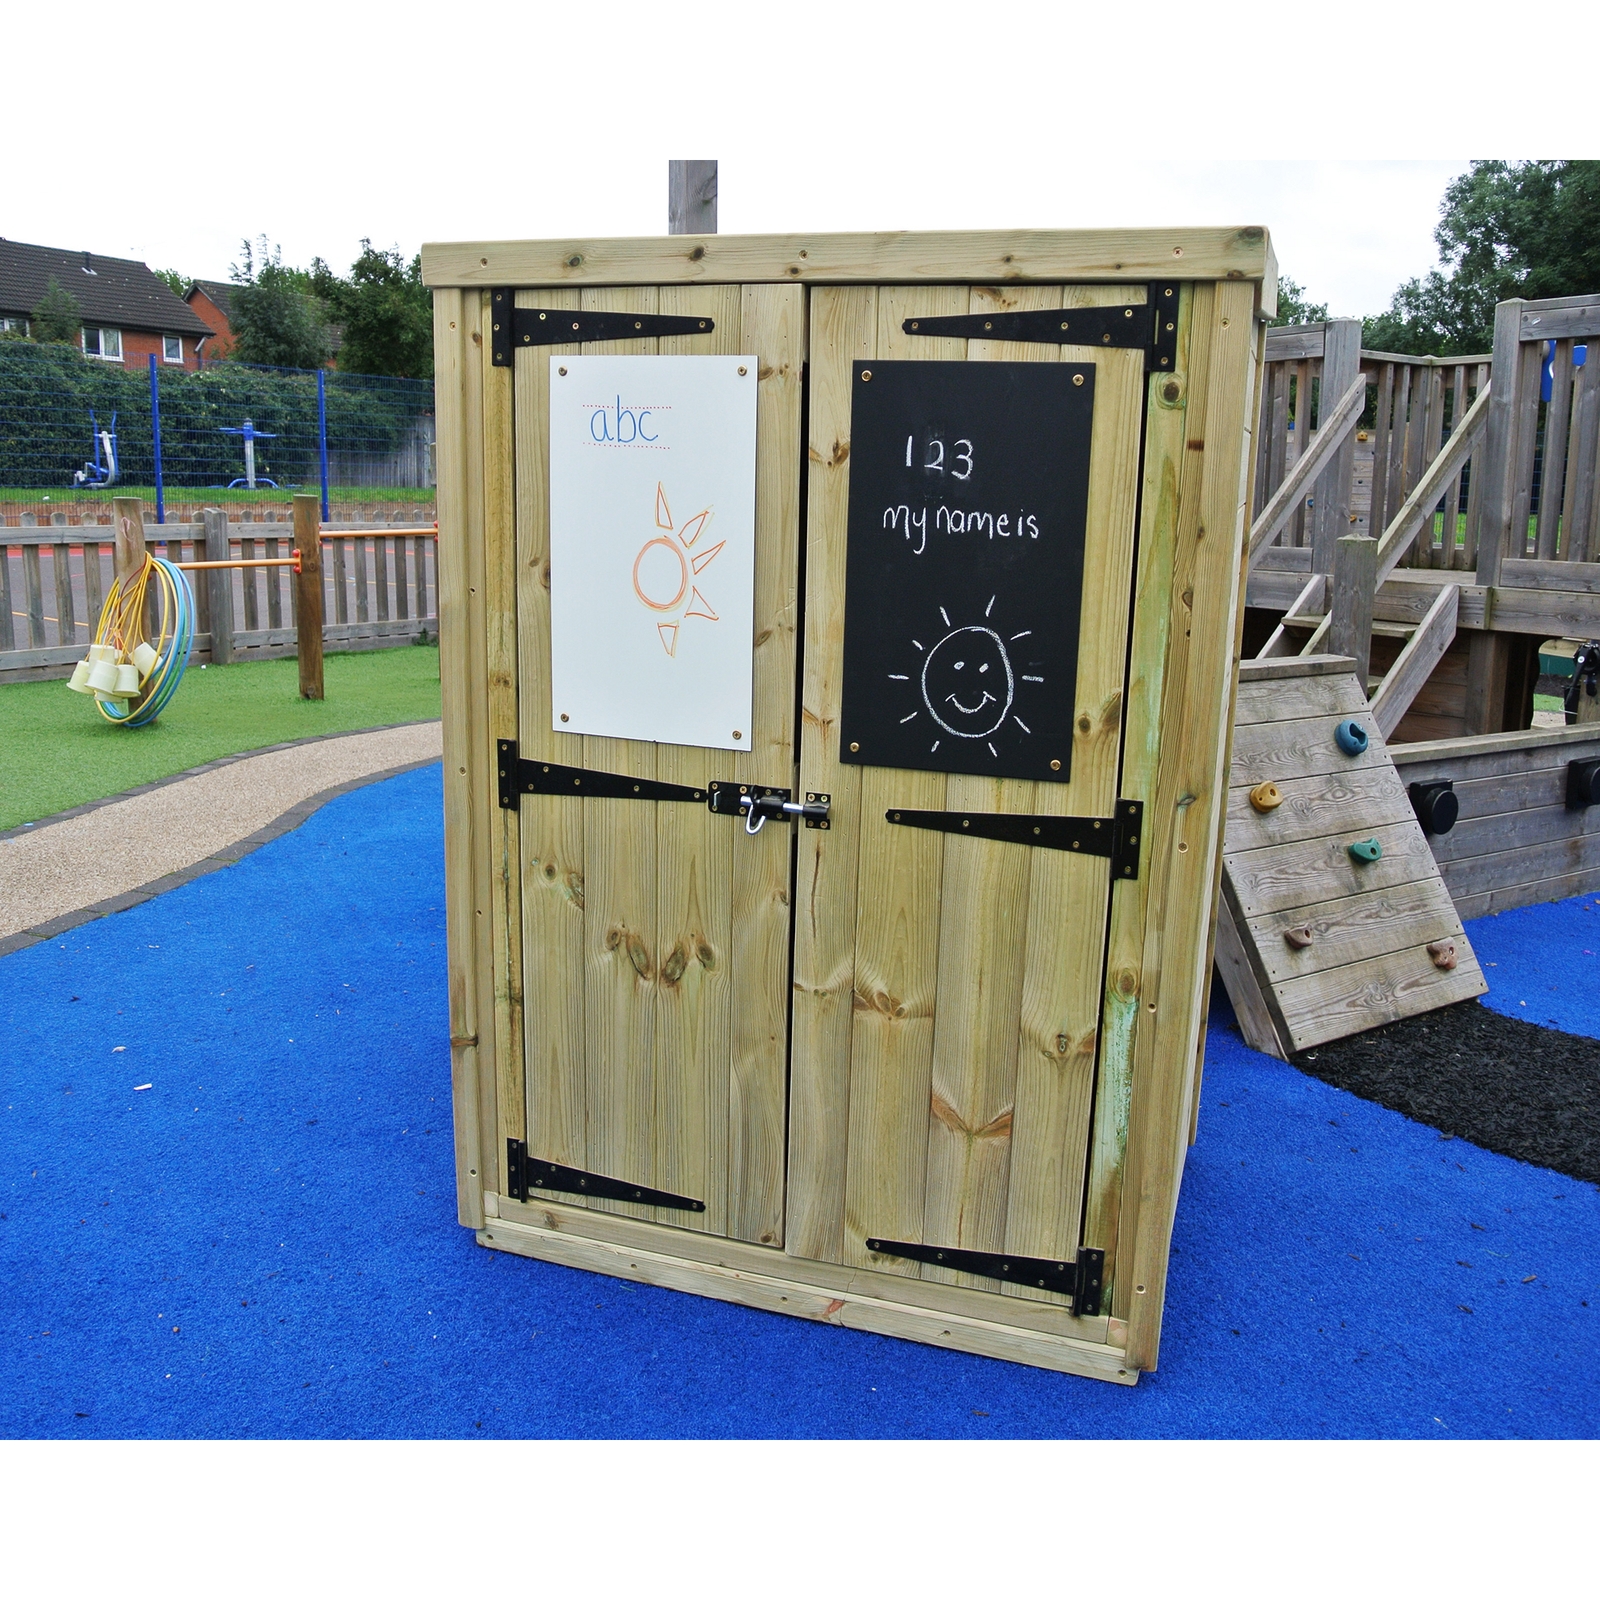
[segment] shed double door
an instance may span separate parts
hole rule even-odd
[[[866,1250],[869,1237],[1070,1261],[1079,1247],[1112,881],[1108,859],[888,825],[889,807],[1112,817],[1118,785],[1145,376],[1141,351],[913,337],[901,325],[917,317],[1139,301],[1140,290],[1054,286],[825,288],[752,286],[519,292],[519,305],[713,316],[715,335],[608,346],[618,352],[755,354],[759,363],[753,740],[745,754],[551,732],[547,348],[515,355],[520,750],[524,757],[698,786],[718,778],[832,795],[829,831],[770,824],[756,835],[695,805],[523,795],[520,804],[526,1139],[530,1157],[703,1201],[704,1212],[551,1196],[784,1249],[794,1255],[1001,1291],[1001,1283]],[[1038,783],[840,763],[852,363],[915,359],[1092,362],[1096,369],[1070,783]],[[802,387],[809,389],[809,435],[802,450]],[[800,516],[807,506],[803,595]]]

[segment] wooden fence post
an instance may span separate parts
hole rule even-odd
[[[142,516],[142,501],[137,497],[114,497],[114,577],[118,582],[137,573],[146,558],[146,547]]]
[[[1334,565],[1328,646],[1331,653],[1353,657],[1358,681],[1366,693],[1369,671],[1378,541],[1361,535],[1346,535],[1335,542]]]
[[[718,165],[716,161],[688,161],[670,160],[669,165],[669,234],[715,234],[718,230]]]
[[[210,660],[212,664],[227,664],[233,661],[233,642],[232,571],[214,569],[206,573],[211,640]],[[205,559],[209,561],[224,561],[230,559],[230,541],[226,510],[208,508],[203,511]]]
[[[295,580],[297,643],[299,669],[299,693],[302,698],[316,700],[324,699],[323,636],[323,591],[320,560],[320,500],[317,494],[296,494],[293,498],[293,525],[295,546],[301,557],[301,569]]]
[[[1355,443],[1353,430],[1340,446],[1314,486],[1315,505],[1312,533],[1312,569],[1322,573],[1333,573],[1336,542],[1350,533],[1350,509]],[[1318,415],[1318,431],[1360,373],[1361,319],[1336,319],[1326,322]]]

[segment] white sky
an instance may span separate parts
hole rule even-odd
[[[1217,0],[1112,7],[1029,0],[985,7],[875,0],[590,0],[585,7],[484,0],[456,7],[299,0],[198,11],[157,0],[135,7],[92,0],[71,7],[72,51],[60,58],[62,14],[37,6],[7,23],[6,178],[0,190],[0,235],[127,256],[199,276],[225,277],[243,236],[266,232],[295,264],[320,253],[342,271],[365,235],[411,252],[424,240],[664,233],[668,157],[718,158],[721,231],[1265,223],[1283,269],[1339,315],[1380,311],[1400,281],[1431,267],[1442,190],[1472,155],[1596,155],[1584,97],[1551,94],[1556,78],[1519,54],[1509,72],[1474,4],[1452,8],[1447,31],[1437,4],[1392,0],[1378,12],[1304,6],[1295,15]],[[1548,0],[1539,27],[1568,63],[1593,58],[1600,7]]]

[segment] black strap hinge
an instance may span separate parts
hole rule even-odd
[[[1114,881],[1136,880],[1139,872],[1143,803],[1135,800],[1118,800],[1112,818],[1089,818],[1005,813],[924,811],[890,808],[885,819],[892,824],[1110,858]]]
[[[543,1192],[568,1193],[702,1213],[707,1209],[703,1201],[530,1157],[527,1153],[525,1141],[507,1138],[508,1197],[525,1202]]]
[[[1104,1271],[1104,1249],[1080,1247],[1075,1261],[1070,1262],[868,1238],[865,1246],[873,1253],[894,1256],[1007,1282],[1016,1283],[1070,1296],[1074,1316],[1096,1316],[1100,1313]]]
[[[507,288],[491,290],[491,354],[493,366],[511,366],[514,349],[563,344],[582,344],[657,337],[710,334],[716,328],[713,318],[647,313],[571,311],[514,307],[514,290]]]
[[[807,828],[828,828],[831,798],[828,794],[808,793],[804,802],[794,801],[788,789],[715,779],[702,788],[519,758],[516,740],[497,740],[498,803],[502,809],[516,809],[522,794],[546,794],[593,798],[706,804],[714,814],[744,819],[748,833],[758,833],[767,821],[801,820]]]
[[[1147,303],[1140,306],[1101,306],[1014,312],[990,312],[967,315],[909,318],[902,322],[903,331],[911,335],[1067,345],[1144,349],[1146,371],[1172,371],[1176,364],[1178,294],[1176,283],[1158,282],[1147,285]]]

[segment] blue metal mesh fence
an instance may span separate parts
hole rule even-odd
[[[217,363],[192,373],[157,367],[155,381],[160,406],[153,408],[151,374],[142,368],[121,369],[86,358],[70,347],[0,341],[0,496],[153,491],[160,476],[167,492],[242,487],[315,490],[325,477],[329,487],[426,487],[432,483],[433,389],[431,381]]]

